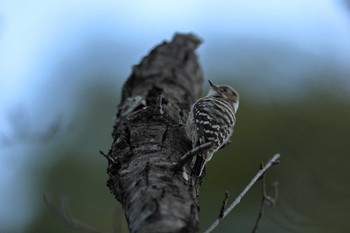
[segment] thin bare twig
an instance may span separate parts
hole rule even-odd
[[[222,204],[219,215],[219,220],[222,220],[223,218],[224,212],[226,208],[228,199],[229,197],[229,192],[227,191],[225,191],[225,197]]]
[[[279,192],[278,188],[279,184],[278,181],[276,181],[272,183],[272,185],[274,188],[274,194],[275,194],[273,199],[274,199],[276,202],[279,196]],[[273,203],[274,206],[276,203]]]
[[[60,204],[58,205],[51,199],[46,196],[48,195],[44,195],[43,197],[45,202],[51,211],[58,217],[66,223],[66,225],[73,229],[75,229],[81,232],[86,233],[102,233],[101,231],[97,230],[75,218],[72,214],[69,205],[69,200],[66,198],[61,197]]]
[[[200,145],[189,151],[178,160],[174,165],[174,169],[177,170],[181,169],[184,165],[188,162],[196,155],[203,151],[208,149],[212,146],[212,142],[208,142],[201,145]]]
[[[278,191],[277,187],[278,183],[276,182],[272,183],[275,188],[275,197],[273,198],[267,195],[266,184],[266,173],[263,173],[261,179],[262,177],[262,197],[259,212],[256,221],[252,230],[252,233],[256,233],[260,222],[264,212],[264,208],[267,204],[272,207],[275,206],[276,201],[277,199]],[[260,168],[260,170],[264,166],[262,162]]]
[[[266,170],[270,168],[273,164],[277,164],[276,163],[280,157],[280,155],[279,154],[275,154],[268,162],[266,165],[261,168],[250,182],[245,188],[238,196],[230,205],[224,212],[223,215],[222,219],[223,219],[234,209],[237,204],[239,204],[244,195],[245,195],[258,179],[263,175]],[[221,219],[220,220],[219,218],[214,221],[204,233],[210,233],[214,231],[214,230],[218,225]]]
[[[261,219],[263,215],[264,211],[264,207],[267,205],[271,206],[269,207],[274,207],[276,203],[278,196],[278,183],[276,180],[272,185],[274,186],[274,190],[275,194],[274,197],[272,197],[267,194],[266,185],[266,173],[263,173],[262,178],[262,196],[261,203],[258,215],[252,231],[252,233],[256,233]],[[261,164],[261,167],[263,167],[263,164]]]
[[[260,206],[259,212],[255,223],[253,228],[252,233],[255,233],[257,230],[261,219],[264,212],[265,200],[263,196],[262,199]],[[264,179],[265,181],[265,178],[263,178]],[[264,175],[262,176],[264,177]]]
[[[105,157],[110,163],[114,164],[118,163],[110,156],[109,152],[108,154],[106,154],[101,150],[99,150],[99,153]]]

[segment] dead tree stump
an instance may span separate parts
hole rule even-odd
[[[185,179],[182,171],[172,169],[174,163],[191,148],[191,143],[186,135],[184,127],[191,105],[200,97],[203,81],[202,71],[197,60],[195,50],[200,43],[199,39],[192,35],[176,34],[171,42],[165,42],[157,46],[138,65],[134,66],[132,74],[123,86],[122,97],[113,131],[113,137],[114,141],[108,154],[109,160],[108,174],[109,174],[108,186],[122,206],[129,225],[129,229],[131,233],[198,232],[198,191],[200,183],[197,177],[191,177],[191,164],[186,164],[184,168],[188,175],[188,180]]]

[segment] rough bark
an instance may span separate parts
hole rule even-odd
[[[114,141],[108,154],[110,160],[108,169],[109,179],[107,183],[110,189],[122,206],[129,225],[129,229],[131,233],[184,232],[198,232],[198,194],[199,182],[196,177],[192,177],[190,172],[191,164],[186,164],[184,168],[188,175],[188,181],[184,178],[182,170],[177,170],[172,169],[174,163],[191,148],[191,143],[186,136],[184,127],[190,107],[200,95],[203,81],[202,72],[198,63],[195,50],[200,43],[199,39],[192,35],[176,34],[171,42],[164,42],[156,47],[143,59],[139,65],[134,66],[133,71],[123,87],[122,98],[118,111],[113,133]]]

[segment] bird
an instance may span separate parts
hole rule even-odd
[[[210,85],[210,89],[207,95],[197,100],[191,107],[185,128],[187,136],[192,142],[192,149],[209,142],[212,143],[210,148],[201,152],[196,156],[196,160],[192,169],[192,173],[196,176],[201,176],[206,163],[211,160],[213,156],[217,151],[230,143],[230,140],[236,120],[235,113],[236,115],[239,105],[239,101],[240,97],[237,91],[228,85],[217,85],[208,79]]]

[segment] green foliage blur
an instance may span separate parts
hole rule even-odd
[[[201,205],[201,225],[204,229],[212,219],[217,216],[224,190],[228,190],[233,197],[237,196],[258,170],[259,162],[265,162],[276,153],[281,153],[281,163],[269,170],[267,174],[268,184],[279,181],[279,198],[276,208],[266,208],[259,232],[346,232],[350,227],[348,220],[348,213],[350,206],[348,175],[350,164],[349,152],[350,146],[348,142],[350,129],[349,119],[350,113],[348,101],[337,98],[333,93],[342,89],[310,89],[308,94],[303,95],[291,102],[280,101],[276,99],[264,104],[259,104],[253,101],[242,98],[234,134],[230,148],[222,151],[208,167],[208,175],[202,188]],[[222,224],[218,232],[249,232],[257,216],[261,195],[261,184],[256,184],[255,188],[244,198],[238,207]],[[273,190],[271,185],[269,195],[273,195]]]
[[[241,90],[241,102],[234,134],[231,145],[217,154],[207,167],[207,174],[201,189],[200,202],[200,224],[202,231],[217,217],[225,191],[229,191],[231,196],[230,201],[237,196],[258,170],[260,162],[265,162],[275,153],[281,153],[281,162],[267,173],[268,186],[274,181],[279,181],[279,198],[276,208],[267,208],[263,217],[259,232],[344,232],[350,228],[348,217],[350,206],[350,190],[348,179],[350,164],[349,152],[350,112],[348,99],[340,98],[333,94],[342,90],[318,88],[306,90],[291,101],[280,100],[277,96],[263,102],[254,99],[254,94],[248,92],[250,87],[227,79],[227,82]],[[75,133],[68,130],[64,136],[70,138],[44,151],[47,156],[57,153],[60,159],[42,173],[39,187],[42,193],[51,197],[58,203],[62,195],[68,197],[73,215],[83,222],[105,232],[112,232],[113,227],[118,232],[128,232],[122,210],[106,186],[107,177],[106,172],[107,163],[103,157],[99,155],[98,150],[108,148],[111,142],[112,118],[115,113],[118,91],[92,88],[88,97],[72,125],[76,125]],[[257,215],[261,197],[260,188],[261,184],[257,183],[239,205],[221,224],[216,232],[250,232]],[[39,204],[40,210],[33,220],[27,232],[78,232],[67,227],[61,219],[52,214],[42,200]],[[216,82],[226,82],[221,79]]]

